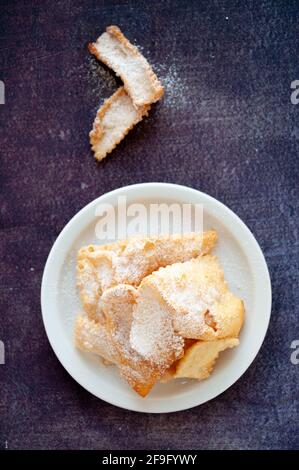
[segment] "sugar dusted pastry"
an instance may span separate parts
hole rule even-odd
[[[152,331],[160,336],[155,338],[155,344],[160,340],[160,348],[158,356],[154,357],[138,353],[132,346],[130,340],[130,335],[135,304],[138,300],[138,290],[131,286],[121,284],[105,291],[101,299],[100,303],[106,318],[106,325],[111,344],[119,354],[118,365],[121,374],[135,390],[142,396],[148,394],[153,385],[164,375],[169,365],[181,357],[184,343],[182,339],[171,328],[171,321],[169,317],[164,317],[161,322],[157,304],[148,333]]]
[[[75,345],[83,351],[96,354],[102,357],[106,362],[115,364],[117,362],[118,356],[117,352],[110,340],[105,323],[96,322],[83,313],[77,316],[75,324]]]
[[[76,320],[75,341],[76,346],[83,351],[98,354],[108,363],[116,365],[121,375],[139,395],[146,396],[156,382],[164,376],[168,367],[182,356],[184,343],[183,339],[172,331],[171,337],[171,320],[167,318],[155,326],[151,325],[151,329],[154,333],[159,327],[159,337],[162,342],[162,348],[156,357],[145,357],[132,348],[130,341],[130,333],[134,306],[138,296],[138,292],[134,287],[121,284],[105,291],[100,301],[100,308],[103,314],[101,321],[95,321],[84,315],[79,315]],[[159,320],[159,313],[155,314],[155,319]]]
[[[173,325],[171,314],[167,306],[158,294],[154,295],[144,287],[140,286],[137,290],[137,294],[132,313],[132,319],[129,340],[133,349],[143,357],[152,362],[155,366],[160,367],[165,370],[172,365],[174,361],[184,354],[184,342],[182,336],[177,333]]]
[[[120,87],[99,109],[93,124],[93,128],[89,135],[92,148],[94,152],[95,158],[99,161],[106,157],[136,124],[140,121],[148,114],[151,104],[160,99],[164,93],[164,89],[160,82],[147,61],[135,46],[128,41],[117,26],[109,26],[103,34],[99,37],[95,43],[89,44],[89,50],[93,54],[100,60],[115,71],[121,78],[124,83],[124,87]]]
[[[99,161],[106,157],[107,154],[111,152],[133,127],[147,115],[150,108],[149,104],[137,107],[134,106],[132,100],[123,87],[120,87],[110,98],[105,101],[98,111],[94,121],[93,128],[89,135],[92,148],[94,152],[95,159]]]
[[[237,337],[242,326],[244,318],[244,306],[242,301],[230,292],[224,278],[224,274],[218,262],[217,258],[211,255],[207,255],[182,263],[176,263],[156,271],[143,279],[139,289],[146,288],[152,292],[152,296],[159,294],[167,306],[171,308],[171,313],[175,331],[184,337],[209,341],[218,338]]]
[[[148,394],[157,381],[166,381],[176,378],[190,378],[201,380],[209,376],[220,353],[239,344],[238,335],[243,323],[244,315],[244,303],[230,292],[224,278],[223,272],[216,258],[207,253],[213,246],[216,240],[216,232],[205,232],[201,242],[196,234],[167,237],[135,238],[108,245],[100,246],[91,245],[80,250],[78,256],[78,283],[85,311],[77,317],[75,332],[75,343],[81,350],[97,354],[118,368],[119,373],[142,398]]]
[[[109,245],[91,245],[79,249],[77,267],[77,277],[79,292],[84,309],[92,316],[97,316],[97,304],[100,297],[106,289],[118,284],[126,284],[138,286],[144,277],[162,266],[166,266],[177,262],[181,262],[210,252],[217,240],[217,233],[212,230],[201,234],[193,233],[182,235],[143,237],[135,237]]]
[[[148,105],[160,99],[164,92],[163,87],[147,61],[136,47],[130,43],[117,26],[109,26],[103,34],[99,37],[95,43],[89,44],[89,51],[93,54],[101,61],[114,70],[115,73],[121,78],[124,83],[125,88],[127,92],[131,97],[133,102],[136,107]]]

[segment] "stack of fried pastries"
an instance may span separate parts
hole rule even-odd
[[[191,378],[200,380],[208,377],[220,352],[239,345],[238,336],[245,316],[243,302],[230,292],[216,257],[209,253],[218,239],[215,230],[201,233],[143,238],[137,237],[107,245],[91,245],[80,249],[78,254],[77,271],[78,288],[84,310],[76,318],[75,339],[77,347],[84,351],[97,354],[108,364],[116,365],[121,375],[140,396],[146,396],[157,381],[165,381],[176,378]]]

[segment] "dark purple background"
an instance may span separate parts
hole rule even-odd
[[[294,1],[57,1],[0,1],[0,77],[6,84],[6,104],[0,106],[1,132],[1,164],[0,187],[1,217],[0,240],[0,338],[6,346],[6,364],[0,366],[0,447],[19,448],[170,449],[208,449],[298,448],[298,367],[290,363],[291,341],[299,339],[298,316],[298,198],[298,172],[299,107],[290,103],[290,82],[299,78],[298,55],[298,2]],[[143,415],[116,408],[92,396],[71,379],[56,358],[49,344],[43,327],[40,308],[40,285],[45,261],[55,239],[68,220],[87,203],[106,192],[124,185],[146,181],[165,181],[188,185],[212,195],[232,208],[249,226],[263,248],[271,273],[273,288],[273,310],[269,331],[259,355],[245,375],[230,389],[211,402],[188,411],[166,415]],[[102,164],[96,165],[89,147],[88,136],[97,107],[118,86],[112,74],[89,56],[86,47],[88,42],[97,38],[108,24],[118,24],[130,39],[140,45],[166,85],[167,95]]]

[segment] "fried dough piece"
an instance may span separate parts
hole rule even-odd
[[[116,74],[121,78],[124,83],[126,90],[131,97],[136,107],[150,104],[160,99],[164,92],[163,87],[147,61],[135,46],[129,42],[117,26],[109,26],[103,34],[99,37],[95,43],[89,44],[89,51],[108,66],[113,69]]]
[[[129,338],[132,320],[133,307],[136,301],[137,295],[137,291],[134,287],[124,284],[119,284],[119,285],[106,290],[99,302],[100,308],[104,315],[106,328],[110,341],[118,356],[118,363],[127,362],[127,356],[130,356],[131,350],[129,342]]]
[[[75,345],[82,351],[96,354],[101,356],[106,362],[115,364],[118,358],[118,354],[113,344],[111,344],[110,339],[105,324],[92,320],[83,314],[79,314],[76,319],[75,326]]]
[[[134,106],[131,98],[126,92],[124,87],[120,87],[109,99],[107,99],[98,111],[93,124],[93,128],[89,135],[92,148],[96,160],[101,161],[107,154],[111,152],[133,127],[147,115],[151,106],[147,105],[136,107]]]
[[[160,296],[158,292],[153,292],[144,285],[140,285],[134,308],[130,333],[130,343],[133,349],[138,352],[141,356],[149,361],[162,372],[169,368],[175,361],[183,355],[184,351],[184,341],[182,337],[174,331],[171,313],[167,305]]]
[[[175,331],[183,337],[210,341],[218,338],[237,337],[242,326],[244,317],[244,306],[242,301],[230,292],[224,279],[224,275],[215,256],[206,255],[183,263],[176,263],[158,270],[143,279],[139,289],[146,287],[151,296],[159,294],[170,310]],[[132,326],[132,331],[134,328],[135,317]]]
[[[166,373],[162,380],[164,382],[177,378],[190,378],[200,380],[209,377],[214,367],[215,363],[221,352],[229,348],[233,348],[239,345],[239,340],[236,338],[225,338],[211,341],[198,341],[191,345],[186,351],[184,357],[175,363]]]
[[[144,277],[161,267],[178,262],[182,262],[207,253],[213,248],[217,239],[217,233],[212,230],[202,234],[194,233],[181,235],[144,237],[135,237],[107,245],[91,245],[81,248],[78,253],[77,270],[77,283],[83,307],[91,317],[98,318],[97,305],[100,297],[105,290],[118,284],[126,284],[138,286]]]
[[[181,356],[182,348],[178,351],[171,350],[166,363],[162,357],[155,360],[142,356],[131,347],[130,342],[130,334],[133,309],[138,297],[138,292],[134,287],[126,285],[119,285],[105,291],[100,300],[99,308],[103,311],[104,322],[97,322],[83,315],[79,315],[76,320],[75,337],[75,343],[78,348],[82,350],[100,355],[107,362],[115,364],[118,368],[121,375],[137,393],[143,397],[147,395],[153,386],[165,373],[170,364]],[[168,319],[165,324],[168,337],[171,326]],[[183,346],[183,340],[178,337],[176,341]],[[160,325],[156,324],[154,328],[159,330]],[[166,350],[166,344],[163,345],[165,352]]]
[[[243,324],[244,312],[244,303],[230,292],[224,279],[224,275],[216,258],[208,254],[192,258],[198,254],[205,254],[216,242],[216,232],[205,232],[202,240],[195,234],[168,237],[134,238],[103,246],[90,245],[81,249],[78,255],[78,281],[82,299],[89,314],[77,317],[75,336],[77,345],[80,349],[98,354],[107,361],[116,365],[121,375],[140,396],[146,396],[158,380],[165,381],[174,378],[195,378],[199,380],[209,377],[220,351],[239,345],[237,337]],[[153,272],[162,262],[167,265]],[[181,258],[183,262],[173,262]]]
[[[157,381],[164,375],[168,365],[160,361],[155,361],[144,355],[140,355],[137,351],[133,349],[130,343],[130,335],[133,313],[139,295],[137,289],[128,285],[120,284],[112,288],[106,290],[100,300],[101,307],[106,318],[106,327],[108,336],[113,348],[118,353],[117,363],[121,376],[125,378],[131,387],[141,396],[146,396]],[[179,357],[181,355],[174,355],[171,363]],[[159,331],[159,325],[155,324],[154,329]]]

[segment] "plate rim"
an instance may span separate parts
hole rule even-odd
[[[41,309],[43,322],[47,337],[54,352],[58,360],[75,381],[91,394],[112,405],[132,411],[144,413],[168,413],[186,410],[208,402],[228,390],[233,384],[237,382],[250,366],[256,357],[264,341],[268,329],[271,316],[272,298],[272,292],[270,275],[264,255],[254,235],[240,217],[222,202],[207,194],[194,188],[173,183],[155,182],[148,182],[146,183],[140,183],[124,186],[105,193],[94,199],[78,211],[67,223],[58,235],[51,248],[44,267],[41,285]],[[95,206],[104,200],[116,196],[121,193],[144,190],[146,188],[150,190],[157,189],[157,186],[164,189],[184,191],[187,195],[197,196],[205,201],[199,201],[207,204],[229,215],[246,234],[255,249],[255,254],[258,256],[260,263],[259,269],[262,269],[266,288],[265,301],[267,305],[267,311],[264,312],[264,321],[263,332],[260,336],[257,347],[251,355],[248,363],[241,370],[229,385],[225,384],[223,388],[214,393],[212,392],[210,398],[199,401],[196,403],[179,406],[174,406],[168,405],[163,411],[150,408],[149,410],[143,409],[139,404],[144,403],[144,399],[140,402],[135,401],[133,405],[124,404],[121,399],[112,398],[101,395],[101,393],[96,393],[77,376],[58,351],[54,339],[51,334],[46,312],[47,308],[46,303],[46,288],[48,284],[49,274],[57,255],[56,251],[61,243],[67,238],[77,221],[82,217],[88,218],[89,211]],[[163,407],[165,407],[165,397],[163,400]]]

